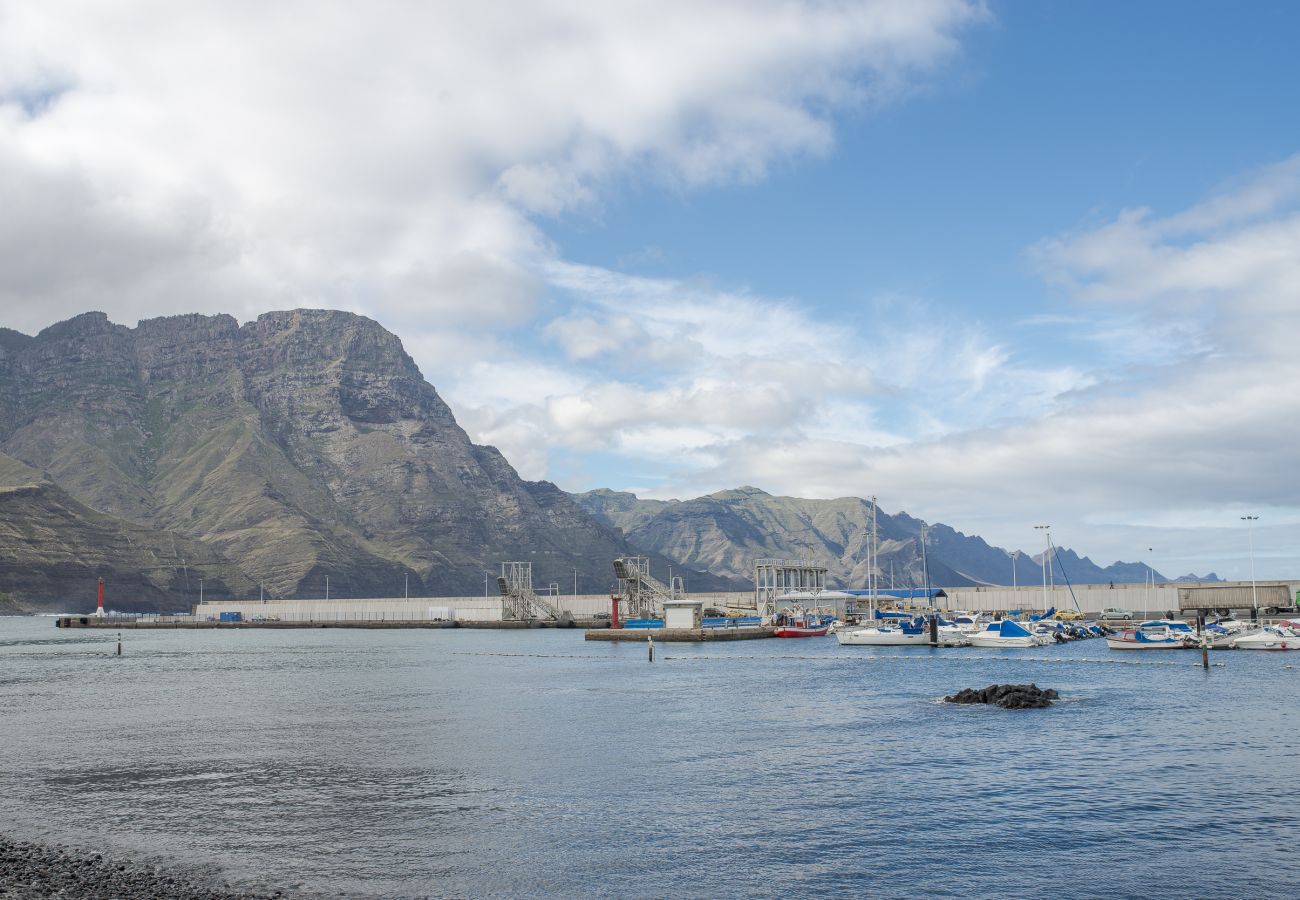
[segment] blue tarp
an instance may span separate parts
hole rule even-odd
[[[938,588],[927,590],[919,588],[913,589],[877,589],[874,594],[899,599],[925,599],[946,598],[946,594],[942,589]],[[841,592],[857,596],[870,596],[873,592],[863,589],[846,589]]]

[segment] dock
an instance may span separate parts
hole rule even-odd
[[[645,642],[652,638],[657,642],[703,642],[766,639],[775,637],[776,627],[745,626],[739,627],[681,628],[590,628],[585,631],[585,641],[622,641]]]

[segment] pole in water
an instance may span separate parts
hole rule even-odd
[[[1197,617],[1197,629],[1200,639],[1203,668],[1207,671],[1209,667],[1208,646],[1208,636],[1205,627],[1205,613],[1200,613]]]
[[[653,637],[651,634],[648,638],[648,661],[653,663],[654,659],[654,646]]]
[[[929,635],[931,647],[938,645],[938,613],[936,612],[931,616],[929,624]]]
[[[122,637],[120,631],[118,634],[117,647],[117,651],[116,655],[120,657],[122,654]]]

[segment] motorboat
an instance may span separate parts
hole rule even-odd
[[[1043,645],[1052,638],[1037,634],[1024,624],[1011,619],[1004,619],[988,623],[984,629],[967,636],[971,647],[992,648],[1025,648]]]
[[[1236,649],[1275,650],[1300,650],[1300,623],[1285,621],[1264,627],[1256,632],[1237,637],[1231,645]]]
[[[990,620],[987,613],[963,611],[957,611],[952,614],[953,618],[953,624],[964,633],[969,634],[983,630]]]
[[[1255,634],[1260,630],[1259,626],[1237,620],[1231,617],[1224,617],[1206,622],[1204,629],[1206,646],[1210,649],[1229,649],[1233,648],[1237,639],[1249,635]]]
[[[1125,630],[1121,634],[1105,637],[1110,649],[1131,650],[1185,649],[1200,646],[1195,631],[1185,622],[1175,620],[1151,620]]]

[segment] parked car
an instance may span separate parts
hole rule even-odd
[[[1131,611],[1119,608],[1106,608],[1101,614],[1100,618],[1105,621],[1128,621],[1133,619],[1133,614]]]
[[[1081,620],[1086,617],[1082,612],[1075,610],[1060,610],[1055,613],[1055,618],[1059,621],[1072,621]]]

